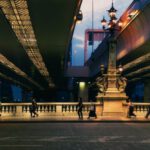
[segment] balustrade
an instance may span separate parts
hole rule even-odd
[[[68,103],[64,102],[65,103],[37,103],[37,111],[40,116],[46,115],[63,116],[73,116],[77,115],[77,104],[79,103],[73,102]],[[0,114],[3,116],[21,116],[29,116],[30,114],[30,109],[31,103],[1,103]],[[87,115],[90,109],[91,103],[90,102],[87,102],[83,103],[83,114],[86,115]],[[94,107],[98,114],[101,114],[102,106],[103,105],[98,102],[93,102],[92,105],[94,105]]]
[[[50,102],[52,103],[37,103],[38,106],[37,111],[40,116],[77,116],[77,102],[73,102],[67,103],[68,102],[60,103],[54,103]],[[1,103],[0,108],[0,116],[30,116],[30,109],[31,103]],[[88,102],[84,102],[83,105],[83,112],[84,116],[87,116],[90,110],[90,106],[93,105],[94,105],[95,111],[96,109],[97,116],[101,116],[102,114],[102,109],[103,105],[98,102],[92,102],[94,103]],[[134,110],[137,116],[144,116],[148,110],[150,103],[133,103],[134,107]],[[127,103],[123,103],[125,116],[126,116],[127,111],[128,107],[127,108]]]
[[[145,116],[148,110],[148,108],[150,104],[150,103],[135,103],[137,102],[133,103],[134,109],[135,114],[138,116]],[[126,113],[128,109],[127,104],[128,103],[123,103],[123,105],[126,111]]]

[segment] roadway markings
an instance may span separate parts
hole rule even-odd
[[[0,141],[10,140],[16,138],[18,137],[16,137],[2,137],[1,136]]]

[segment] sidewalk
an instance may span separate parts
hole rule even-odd
[[[118,122],[133,122],[146,123],[150,123],[150,118],[146,119],[143,117],[129,118],[123,117],[107,116],[101,116],[96,119],[94,118],[87,119],[86,115],[83,119],[78,119],[78,117],[76,116],[62,116],[64,117],[60,116],[61,117],[57,116],[39,116],[37,117],[31,117],[33,118],[29,117],[0,117],[0,123],[6,123],[4,122],[14,123],[12,122],[17,123],[18,122],[22,123],[31,122],[41,122],[39,123],[44,122],[92,122],[90,123],[95,122],[109,122],[107,123],[112,122],[110,123],[115,122],[113,123]]]

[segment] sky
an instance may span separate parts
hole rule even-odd
[[[73,36],[72,43],[72,65],[75,66],[82,66],[84,62],[84,42],[85,30],[88,29],[92,29],[92,0],[83,0],[81,7],[81,8],[83,15],[83,19],[81,23],[76,25]],[[109,20],[109,18],[107,10],[108,10],[111,8],[112,0],[93,0],[93,28],[96,29],[100,29],[102,28],[101,23],[101,21],[104,15],[106,20]],[[131,3],[134,0],[113,0],[115,9],[118,9],[116,17],[119,18],[128,7]],[[88,57],[90,57],[92,50],[92,46],[89,46],[88,49]],[[94,42],[94,50],[98,45],[99,44],[98,42]]]

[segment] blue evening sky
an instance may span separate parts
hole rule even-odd
[[[91,29],[92,27],[92,0],[83,0],[81,7],[81,8],[83,15],[83,19],[81,23],[76,25],[72,41],[72,65],[75,66],[79,66],[83,65],[84,57],[84,44],[85,30],[87,29]],[[94,17],[93,19],[94,29],[101,29],[101,21],[104,15],[106,20],[109,20],[108,14],[107,10],[110,9],[112,2],[112,0],[93,0],[94,7],[93,11]],[[114,4],[114,7],[118,10],[117,14],[117,18],[119,18],[131,3],[134,0],[113,0]],[[88,56],[89,58],[92,50],[92,46],[88,46]],[[94,42],[94,49],[98,46],[98,42]]]

